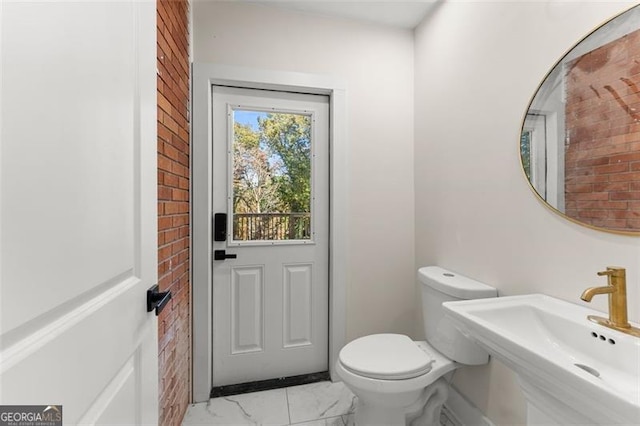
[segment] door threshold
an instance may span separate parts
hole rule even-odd
[[[321,372],[273,379],[229,385],[213,387],[210,392],[210,398],[222,397],[226,396],[276,389],[324,381],[330,381],[330,375],[328,371]]]

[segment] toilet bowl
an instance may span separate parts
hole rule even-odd
[[[343,362],[342,355],[336,364],[337,374],[342,378],[345,384],[358,398],[355,414],[356,425],[401,425],[410,424],[418,418],[423,421],[415,424],[438,424],[441,405],[446,401],[448,384],[443,378],[445,374],[455,369],[458,364],[441,354],[424,341],[413,342],[408,336],[393,334],[380,334],[363,337],[352,342],[344,348],[350,350],[364,347],[371,348],[371,340],[380,345],[382,350],[377,352],[375,357],[379,359],[383,365],[377,371],[373,368],[360,372],[357,367],[350,366],[348,359]],[[422,354],[422,359],[416,355],[412,366],[404,369],[402,351],[416,352],[404,346],[411,346]],[[428,365],[426,369],[418,371],[414,367],[420,363]],[[388,372],[396,370],[385,377],[379,373],[380,370]],[[427,408],[427,401],[432,403]]]
[[[438,267],[419,268],[418,275],[422,290],[423,312],[427,341],[414,341],[405,335],[395,334],[375,334],[356,339],[343,347],[336,363],[336,372],[346,385],[358,398],[355,413],[356,426],[383,425],[391,426],[410,425],[438,425],[442,406],[447,399],[449,382],[452,372],[461,365],[480,365],[488,362],[488,353],[457,331],[444,315],[441,306],[446,301],[493,297],[497,297],[497,291],[492,287]]]

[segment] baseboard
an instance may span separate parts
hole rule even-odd
[[[450,386],[448,398],[444,405],[445,414],[455,426],[495,426],[478,408],[469,401],[452,386]]]

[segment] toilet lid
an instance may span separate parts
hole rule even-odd
[[[340,352],[339,357],[341,363],[346,369],[363,376],[371,378],[391,380],[396,380],[413,378],[426,373],[431,370],[431,366],[434,361],[432,357],[421,349],[415,342],[405,335],[393,334],[377,334],[363,337],[355,340],[346,345]]]

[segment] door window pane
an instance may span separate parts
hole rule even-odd
[[[312,164],[311,129],[311,116],[299,113],[267,112],[243,109],[235,109],[233,113],[232,171],[233,175],[233,240],[239,241],[274,240],[311,240],[311,194],[312,190],[311,173]]]

